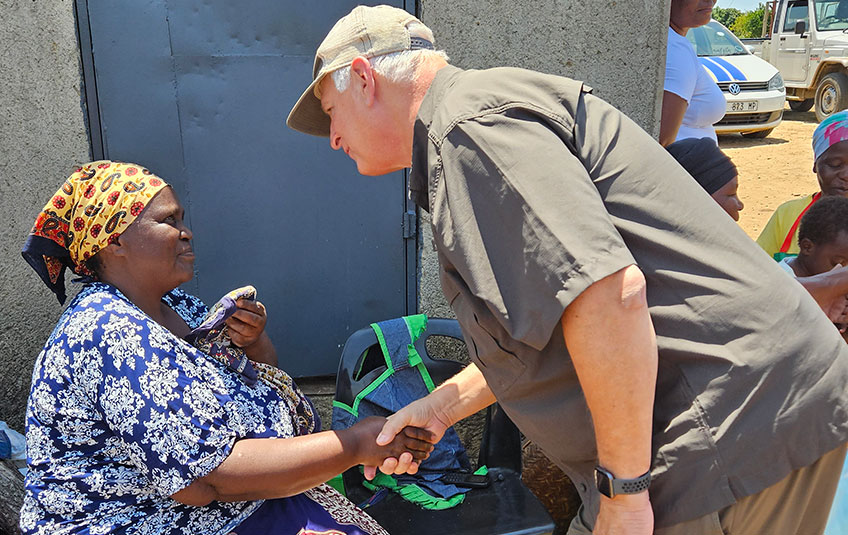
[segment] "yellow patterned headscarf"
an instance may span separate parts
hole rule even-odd
[[[78,168],[64,183],[39,214],[22,252],[23,256],[37,272],[62,303],[65,299],[63,270],[69,266],[76,274],[92,277],[96,276],[86,267],[86,261],[118,237],[141,213],[153,197],[168,184],[145,168],[135,164],[104,160],[88,163]]]

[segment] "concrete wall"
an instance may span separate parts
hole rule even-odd
[[[418,0],[418,17],[434,31],[437,47],[446,50],[453,64],[465,68],[483,68],[499,66],[517,66],[583,80],[594,88],[594,93],[620,109],[656,138],[658,134],[670,0],[594,0],[590,2],[575,0],[520,1],[508,0]],[[422,214],[420,304],[421,311],[436,316],[451,316],[450,310],[442,294],[438,277],[438,268],[427,214]]]
[[[0,418],[17,430],[23,431],[23,416],[30,383],[32,364],[61,311],[59,304],[21,257],[20,250],[38,211],[72,170],[74,164],[89,160],[89,150],[80,97],[81,79],[72,0],[54,0],[47,2],[0,0],[3,21],[0,27],[0,76],[4,87],[0,94],[0,209],[4,223],[0,228]]]

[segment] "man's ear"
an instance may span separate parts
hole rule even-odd
[[[812,169],[813,173],[817,173],[817,167],[816,160],[815,162],[814,160]]]
[[[375,100],[376,94],[376,80],[374,71],[368,59],[363,56],[357,56],[350,65],[351,81],[351,86],[356,91],[356,95],[362,97],[366,105],[371,106]]]

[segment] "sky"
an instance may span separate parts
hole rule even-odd
[[[726,8],[735,8],[744,12],[756,9],[763,0],[718,0],[715,7]]]

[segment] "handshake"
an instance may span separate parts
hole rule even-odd
[[[354,453],[355,464],[364,465],[364,475],[369,480],[375,478],[377,468],[386,474],[416,473],[420,462],[425,460],[451,424],[444,415],[440,415],[434,408],[431,400],[426,397],[414,402],[387,418],[383,418],[375,416],[366,418],[340,433],[345,433]]]

